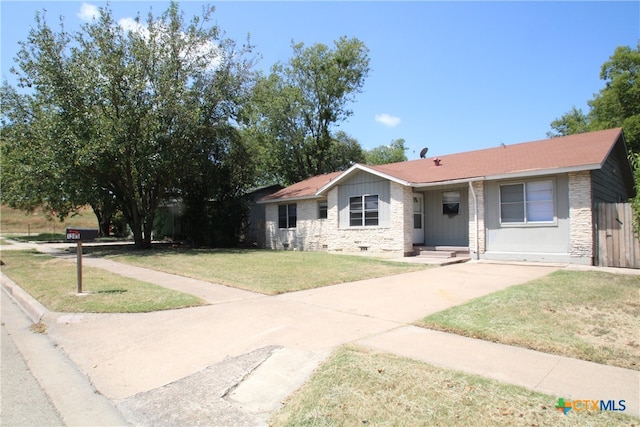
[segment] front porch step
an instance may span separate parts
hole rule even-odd
[[[443,251],[425,250],[417,249],[419,250],[413,250],[417,257],[418,256],[422,257],[439,258],[455,258],[456,256],[456,252],[452,251]]]
[[[414,248],[414,255],[416,256],[434,258],[445,258],[468,257],[469,251],[467,247],[447,246],[420,246],[416,245]]]

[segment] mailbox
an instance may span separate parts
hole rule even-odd
[[[99,233],[99,229],[77,228],[66,228],[66,239],[72,241],[76,241],[80,240],[85,242],[94,240],[98,237]]]

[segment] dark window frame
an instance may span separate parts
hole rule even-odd
[[[297,224],[297,204],[293,203],[291,204],[284,204],[278,205],[278,229],[291,229],[296,228]]]
[[[461,215],[461,205],[462,195],[461,191],[457,190],[451,191],[445,191],[441,193],[442,203],[442,215]],[[457,201],[445,201],[445,194],[457,194]]]
[[[327,219],[328,215],[328,201],[326,200],[320,200],[317,202],[318,218],[319,219]]]

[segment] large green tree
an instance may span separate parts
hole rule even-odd
[[[405,140],[401,138],[392,141],[389,145],[384,145],[376,147],[366,152],[365,156],[366,158],[366,163],[372,165],[378,165],[399,162],[408,160],[404,152],[408,149],[405,146]]]
[[[219,28],[211,24],[214,8],[205,8],[202,15],[186,23],[176,2],[156,18],[150,12],[145,22],[139,18],[125,27],[115,21],[109,8],[100,8],[100,16],[73,33],[67,33],[61,21],[59,30],[52,29],[41,14],[36,15],[35,24],[18,55],[15,69],[22,94],[4,82],[2,93],[2,166],[3,198],[16,206],[42,203],[59,209],[62,215],[80,204],[111,204],[122,211],[133,233],[136,247],[149,247],[156,209],[165,198],[182,193],[181,185],[199,181],[195,176],[197,168],[223,169],[231,159],[238,139],[230,137],[240,108],[251,88],[251,59],[246,59],[251,46],[236,49],[235,42],[223,37]],[[209,187],[220,188],[221,182],[206,182]]]
[[[632,203],[635,217],[635,231],[640,237],[640,65],[640,41],[635,49],[628,46],[617,47],[612,57],[601,66],[600,78],[605,81],[605,87],[588,102],[590,109],[586,114],[581,110],[574,107],[571,111],[556,119],[551,123],[552,131],[547,133],[550,137],[567,135],[617,127],[622,127],[634,170],[635,177],[636,195]]]
[[[629,151],[640,153],[640,42],[635,49],[628,46],[619,46],[607,62],[602,65],[600,76],[605,82],[605,86],[592,99],[588,101],[589,111],[585,113],[576,107],[551,123],[552,131],[548,132],[549,137],[559,136],[617,127],[623,127]]]
[[[255,88],[253,107],[249,114],[253,122],[252,129],[247,131],[258,147],[263,164],[262,170],[269,171],[273,180],[286,184],[349,166],[353,162],[361,160],[361,152],[353,147],[353,140],[334,134],[334,128],[353,114],[348,105],[361,90],[369,71],[368,48],[359,39],[343,37],[334,42],[333,48],[320,43],[307,47],[300,43],[292,45],[293,55],[287,64],[279,63],[273,66],[270,74],[259,81]],[[347,155],[343,158],[336,158],[336,155]]]

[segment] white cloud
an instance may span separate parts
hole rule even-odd
[[[137,33],[146,39],[149,37],[149,32],[148,28],[144,25],[138,22],[134,18],[129,17],[123,18],[118,21],[118,25],[126,32],[130,32]]]
[[[382,114],[376,114],[375,117],[376,122],[378,122],[386,126],[390,127],[394,127],[398,125],[401,121],[401,118],[384,113]]]
[[[184,33],[179,34],[187,44],[186,50],[180,52],[180,57],[189,64],[202,61],[208,70],[215,70],[220,66],[222,59],[222,51],[218,46],[209,40],[205,40],[195,45],[188,42],[188,35]],[[118,24],[124,33],[131,32],[137,34],[146,40],[150,38],[150,32],[147,26],[130,17],[119,19]],[[171,45],[168,41],[169,36],[169,30],[161,24],[157,24],[156,27],[158,36],[166,41],[166,43],[160,43],[167,48]]]
[[[82,3],[79,13],[77,15],[82,21],[89,22],[95,19],[99,16],[99,11],[98,6],[87,3]]]

